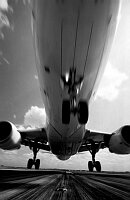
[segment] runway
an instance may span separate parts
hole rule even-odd
[[[55,170],[40,170],[10,169],[2,169],[0,172],[0,200],[22,200],[20,199],[33,200],[35,199],[40,200],[61,200],[59,199],[66,200],[95,200],[103,200],[107,199],[112,200],[126,200],[130,199],[130,173],[113,173],[107,172],[109,173],[103,172],[99,173],[95,172],[91,173],[86,171],[77,171]]]

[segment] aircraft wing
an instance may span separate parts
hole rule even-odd
[[[88,151],[92,152],[93,150],[95,153],[99,151],[99,149],[101,149],[108,148],[111,153],[122,154],[129,154],[130,152],[130,125],[126,125],[121,127],[120,128],[113,132],[108,134],[109,133],[98,132],[94,131],[86,130],[82,143],[81,147],[80,147],[78,152]]]
[[[47,142],[48,142],[47,137],[47,132],[45,128],[39,128],[28,130],[18,130],[16,126],[10,122],[8,121],[4,121],[0,122],[0,131],[1,129],[0,138],[0,148],[4,149],[5,150],[10,150],[19,149],[21,145],[29,146],[31,150],[34,147],[38,149],[47,150],[45,151],[50,151],[50,148]]]
[[[103,149],[109,146],[108,145],[108,144],[111,137],[111,134],[104,133],[102,132],[98,132],[94,131],[86,130],[85,135],[83,139],[81,147],[80,147],[78,152],[89,151],[91,151],[93,148],[94,147],[96,148],[96,152],[100,151],[99,150],[99,149]]]
[[[48,151],[50,151],[50,149],[49,145],[47,145],[48,140],[47,138],[46,129],[42,128],[36,128],[38,129],[24,130],[22,131],[18,130],[19,134],[20,132],[21,138],[21,144],[27,146],[29,146],[31,149],[35,144],[37,148],[40,149]]]

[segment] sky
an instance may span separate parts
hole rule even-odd
[[[22,0],[0,0],[0,121],[5,120],[9,120],[20,128],[24,126],[39,127],[45,126],[45,120],[46,118],[44,106],[41,97],[37,73],[35,65],[35,60],[31,28],[31,15],[30,17],[31,6],[28,0],[20,1]],[[120,127],[126,124],[130,124],[130,43],[130,0],[123,0],[120,13],[120,18],[115,39],[111,50],[109,59],[94,101],[90,104],[90,112],[89,121],[87,125],[87,128],[94,130],[111,133]],[[39,151],[38,156],[41,160],[41,168],[56,168],[79,169],[87,169],[87,162],[92,159],[89,152],[85,152],[84,154],[79,154],[74,156],[67,161],[59,161],[54,155],[46,153],[43,151]],[[119,155],[111,154],[107,148],[103,150],[100,150],[96,157],[96,159],[101,161],[103,170],[116,171],[130,171],[130,155]],[[33,156],[31,150],[27,147],[22,146],[20,150],[10,151],[6,151],[0,150],[0,164],[12,166],[26,166],[28,159]]]

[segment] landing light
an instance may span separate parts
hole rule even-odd
[[[66,83],[67,82],[69,81],[69,73],[66,73],[65,76]]]

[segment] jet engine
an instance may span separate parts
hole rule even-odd
[[[2,121],[1,123],[0,121],[0,148],[6,150],[10,150],[19,149],[21,145],[21,136],[19,132],[18,132],[16,127],[15,126],[15,125],[10,122],[6,121]]]
[[[125,125],[127,126],[124,126],[119,129],[112,134],[109,142],[109,150],[111,153],[122,154],[130,154],[130,125]]]

